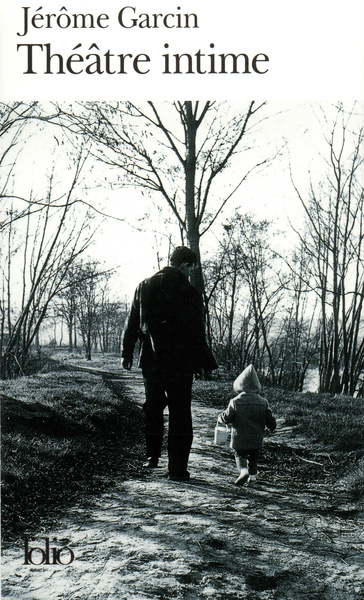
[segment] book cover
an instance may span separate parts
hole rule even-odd
[[[226,599],[360,600],[364,595],[362,546],[364,345],[363,340],[363,246],[364,8],[358,0],[309,2],[299,6],[285,0],[255,4],[230,0],[219,4],[166,1],[125,3],[87,1],[26,3],[15,0],[1,5],[0,42],[1,271],[0,324],[2,428],[2,597],[12,600]],[[155,377],[140,368],[138,343],[127,346],[125,333],[143,302],[134,293],[140,283],[166,267],[184,282],[162,322],[168,363],[175,367]],[[233,447],[238,424],[232,419],[222,445],[213,438],[218,418],[237,394],[251,393],[233,382],[251,364],[260,380],[253,397],[275,415],[276,431],[266,430],[262,448]],[[150,462],[145,443],[146,400],[157,393],[161,389],[164,434],[161,456]],[[193,441],[188,456],[188,477],[174,477],[171,468],[175,430],[188,426],[191,375]],[[186,367],[198,344],[211,351],[218,366]],[[192,249],[194,262],[173,262],[175,247]],[[158,349],[144,313],[137,336],[148,331],[155,356]],[[167,322],[171,314],[180,327],[177,347]],[[162,300],[147,309],[159,314]]]

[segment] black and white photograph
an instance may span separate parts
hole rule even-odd
[[[0,243],[1,509],[1,595],[10,600],[363,600],[364,596],[364,252],[364,52],[357,35],[364,9],[352,0],[350,18],[334,1],[333,12],[289,11],[286,0],[278,3],[290,24],[285,42],[279,35],[287,28],[267,1],[260,11],[228,0],[224,11],[204,3],[173,5],[166,0],[132,5],[75,1],[61,6],[47,0],[41,5],[1,7],[0,81],[0,186],[1,192]],[[335,40],[341,26],[353,29],[339,45]]]

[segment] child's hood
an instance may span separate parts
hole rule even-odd
[[[243,392],[248,393],[260,393],[261,387],[257,374],[253,365],[251,364],[239,375],[235,381],[233,386],[236,393],[239,393]]]

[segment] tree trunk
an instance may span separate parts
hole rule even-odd
[[[185,216],[187,240],[190,248],[196,253],[197,259],[197,268],[192,277],[192,282],[198,291],[202,301],[204,298],[204,285],[202,273],[200,251],[200,242],[199,225],[196,213],[195,194],[196,156],[196,137],[198,124],[193,113],[191,100],[184,103],[185,127],[185,138],[186,156],[184,165],[185,175],[186,212]]]
[[[69,336],[68,349],[69,353],[72,353],[73,351],[73,331],[74,325],[73,320],[74,319],[70,318],[67,323],[68,329],[68,338]]]

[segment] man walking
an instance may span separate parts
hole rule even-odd
[[[168,448],[168,467],[169,479],[180,481],[189,480],[187,465],[193,437],[191,407],[191,393],[193,374],[216,369],[217,364],[206,342],[202,317],[202,309],[198,292],[190,283],[188,279],[197,263],[196,254],[189,248],[181,246],[175,249],[171,256],[170,265],[139,284],[136,290],[124,331],[122,355],[124,368],[130,370],[136,341],[140,340],[139,365],[142,369],[145,388],[145,402],[143,406],[146,420],[145,434],[148,459],[145,466],[157,467],[161,451],[164,429],[163,411],[168,405],[169,415]]]

